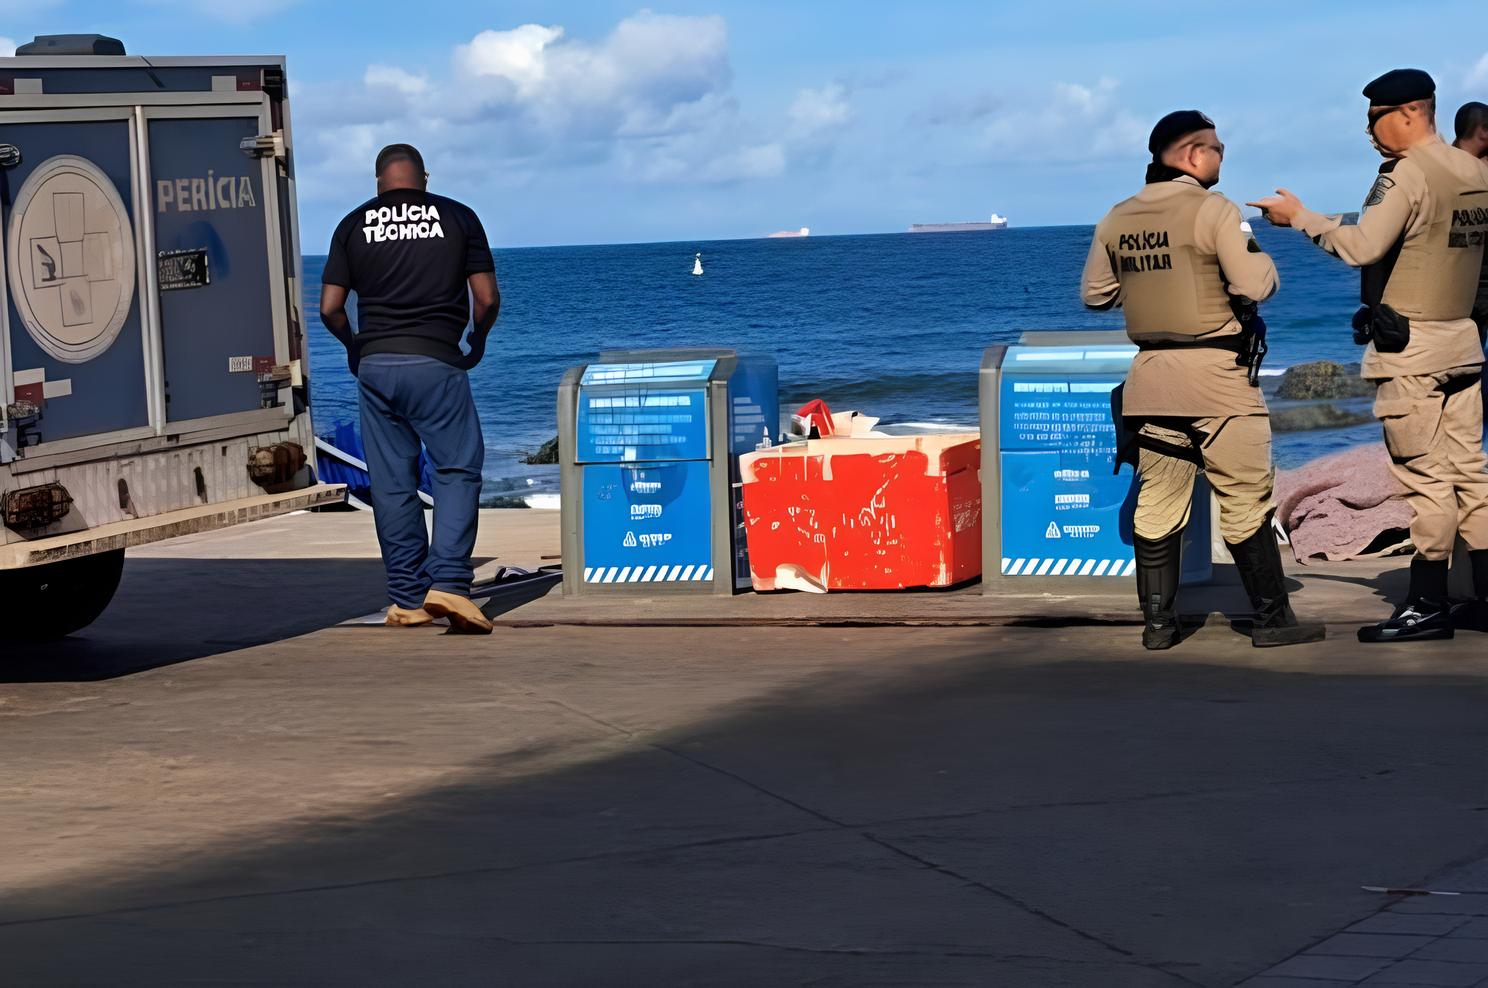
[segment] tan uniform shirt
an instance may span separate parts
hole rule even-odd
[[[1357,225],[1345,226],[1339,216],[1325,216],[1303,208],[1294,219],[1292,224],[1320,246],[1356,268],[1380,261],[1404,232],[1407,247],[1413,237],[1425,236],[1433,206],[1425,172],[1410,160],[1415,155],[1430,155],[1455,172],[1488,166],[1436,137],[1407,150],[1399,163],[1372,188]],[[1413,375],[1426,375],[1483,362],[1483,353],[1472,318],[1441,321],[1411,319],[1409,343],[1401,353],[1379,353],[1372,343],[1366,347],[1361,376],[1376,379]]]
[[[1260,389],[1249,384],[1247,369],[1238,365],[1233,350],[1192,348],[1142,351],[1134,359],[1123,394],[1123,413],[1135,416],[1205,417],[1262,414],[1267,410]],[[1241,217],[1238,207],[1220,194],[1211,192],[1195,218],[1194,248],[1217,255],[1230,294],[1247,296],[1259,303],[1274,294],[1279,283],[1275,265],[1267,254],[1249,251],[1250,238],[1240,229]],[[1091,308],[1107,308],[1121,303],[1121,284],[1103,222],[1097,226],[1082,278],[1082,301]],[[1186,176],[1172,181],[1147,184],[1135,197],[1148,203],[1190,194],[1198,181]],[[1234,319],[1201,338],[1221,337],[1240,333],[1239,321]]]

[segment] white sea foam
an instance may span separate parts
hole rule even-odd
[[[522,500],[531,508],[535,509],[558,510],[560,506],[560,495],[556,493],[536,493],[523,496]]]
[[[980,426],[976,424],[967,424],[936,422],[903,422],[901,423],[886,424],[880,423],[876,428],[880,431],[892,435],[908,435],[922,433],[948,433],[975,432],[979,430]]]

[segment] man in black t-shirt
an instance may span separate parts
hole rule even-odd
[[[371,484],[371,499],[392,602],[385,622],[402,626],[426,624],[442,615],[458,633],[490,633],[493,625],[469,599],[484,454],[483,438],[466,371],[479,363],[500,304],[492,256],[483,228],[472,210],[457,201],[427,192],[427,175],[420,153],[407,144],[384,147],[376,159],[377,196],[350,212],[335,230],[322,277],[321,318],[327,329],[347,347],[349,368],[358,379],[362,437]],[[420,446],[432,464],[434,509],[432,532],[426,529],[418,484]],[[357,294],[358,327],[354,332],[345,308],[350,291]],[[468,353],[460,349],[467,325],[471,325]]]

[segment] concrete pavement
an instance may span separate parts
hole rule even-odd
[[[19,984],[798,984],[1133,985],[1328,984],[1320,978],[1424,977],[1422,984],[1478,983],[1472,932],[1488,895],[1404,899],[1360,891],[1361,884],[1488,891],[1484,637],[1468,634],[1442,646],[1358,648],[1346,625],[1323,645],[1260,651],[1218,623],[1168,653],[1143,653],[1132,626],[862,627],[508,626],[483,639],[338,624],[377,605],[381,573],[358,515],[276,521],[131,557],[118,604],[90,633],[49,650],[5,655],[0,680],[0,981]],[[529,568],[546,555],[541,513],[509,512],[483,522],[482,552]],[[1417,932],[1383,930],[1419,913]]]

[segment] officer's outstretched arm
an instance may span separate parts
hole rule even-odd
[[[1207,248],[1205,232],[1213,237],[1212,249],[1217,256],[1230,293],[1261,302],[1271,297],[1279,287],[1279,277],[1274,263],[1270,256],[1255,247],[1252,237],[1241,229],[1241,215],[1237,206],[1216,196],[1213,201],[1219,204],[1199,217],[1205,229],[1198,231],[1197,244],[1201,249]]]
[[[1299,210],[1292,224],[1307,235],[1319,246],[1355,268],[1378,262],[1402,236],[1417,213],[1425,191],[1424,177],[1418,167],[1403,161],[1388,174],[1382,172],[1369,194],[1357,225],[1344,225],[1338,216],[1328,217],[1306,209]]]
[[[1098,227],[1086,260],[1082,276],[1081,297],[1085,306],[1092,309],[1105,310],[1114,307],[1118,302],[1120,286],[1111,256],[1103,242]]]

